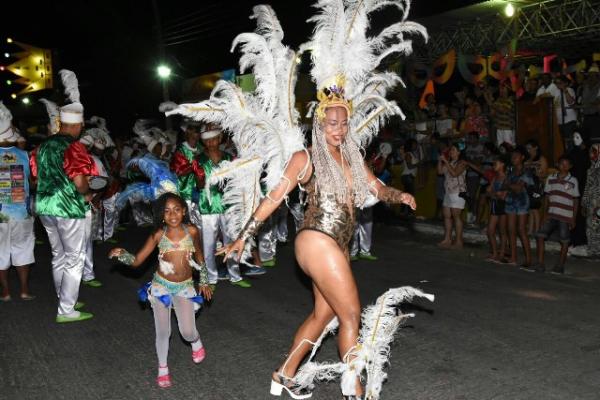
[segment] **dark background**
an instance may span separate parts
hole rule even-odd
[[[3,3],[0,45],[1,54],[0,65],[7,65],[15,60],[2,57],[5,52],[16,52],[20,48],[6,43],[6,37],[38,47],[53,49],[55,74],[61,68],[73,69],[79,78],[82,102],[85,107],[87,116],[98,115],[106,117],[113,134],[128,134],[135,118],[158,115],[157,107],[162,99],[161,83],[156,74],[156,67],[161,61],[157,37],[157,27],[151,0],[126,1],[81,1],[65,0],[58,1]],[[311,33],[312,25],[305,22],[313,14],[312,1],[265,1],[253,0],[232,2],[220,0],[185,1],[179,0],[156,0],[166,44],[164,61],[174,70],[169,82],[170,97],[177,102],[179,89],[183,79],[237,67],[237,55],[229,52],[232,40],[238,33],[254,30],[255,24],[249,18],[254,4],[269,3],[275,8],[285,33],[285,43],[291,46],[297,46],[306,40]],[[19,85],[6,86],[6,80],[18,78],[7,71],[0,73],[0,97],[9,107],[17,119],[44,118],[45,110],[35,101],[40,97],[47,97],[61,103],[64,98],[59,90],[30,93],[32,105],[25,107],[19,99],[12,100],[9,95],[20,90]],[[412,2],[410,20],[478,2],[453,0],[447,1],[422,0]],[[397,20],[399,14],[390,8],[374,18],[374,25]],[[55,87],[60,89],[60,85],[55,81]]]

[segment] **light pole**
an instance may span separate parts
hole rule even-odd
[[[163,102],[169,101],[168,79],[171,75],[171,68],[164,64],[160,64],[156,69],[158,76],[161,80],[163,96]],[[170,118],[166,117],[165,126],[167,130],[171,130],[171,122]]]

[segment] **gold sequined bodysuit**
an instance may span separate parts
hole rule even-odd
[[[324,193],[316,190],[316,180],[313,174],[305,187],[307,195],[307,206],[304,217],[304,221],[301,230],[315,230],[323,233],[333,238],[344,252],[348,251],[349,243],[353,235],[355,224],[353,208],[349,204],[339,202],[333,194]]]

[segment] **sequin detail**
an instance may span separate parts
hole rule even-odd
[[[328,193],[318,192],[316,188],[316,180],[313,175],[305,187],[307,195],[307,208],[305,212],[304,221],[301,230],[307,229],[319,231],[333,238],[344,252],[348,251],[349,243],[353,235],[355,222],[354,212],[347,203],[340,203],[334,194]]]

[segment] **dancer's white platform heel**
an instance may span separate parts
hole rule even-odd
[[[294,384],[293,380],[285,377],[278,372],[277,375],[279,382],[272,378],[271,385],[270,394],[276,396],[281,396],[284,390],[286,391],[289,396],[293,399],[308,399],[312,397],[312,393],[305,389],[294,389]]]

